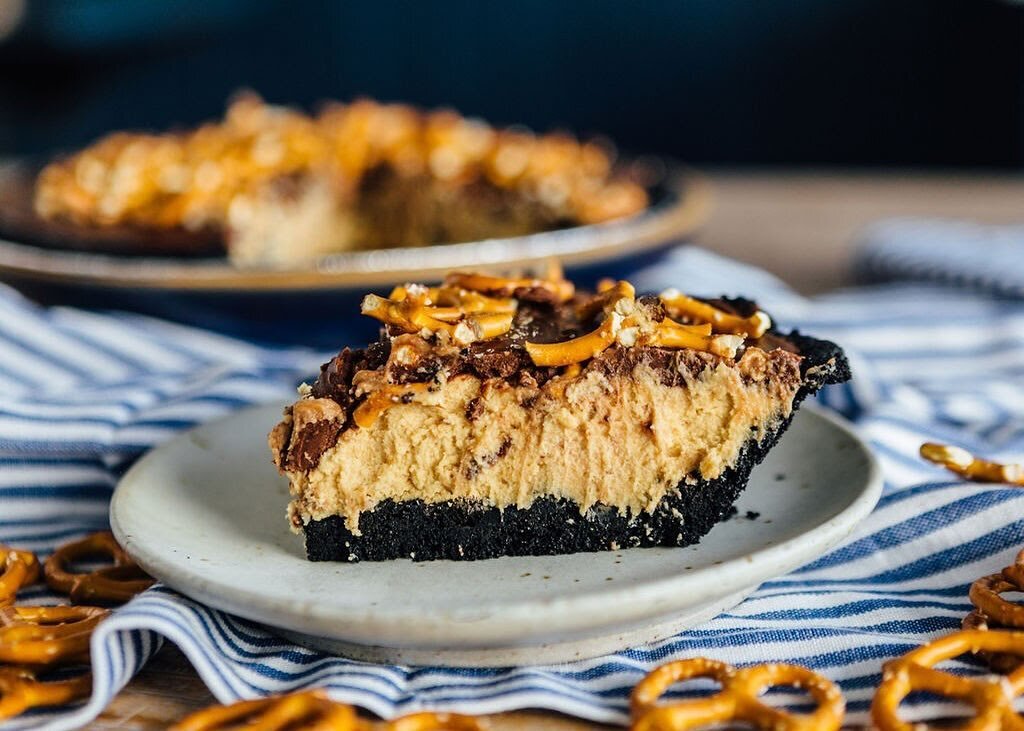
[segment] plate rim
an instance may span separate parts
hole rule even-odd
[[[138,563],[168,586],[207,605],[254,621],[310,633],[331,629],[329,636],[358,643],[371,639],[380,644],[394,644],[392,637],[408,636],[410,623],[415,623],[419,646],[459,646],[471,642],[523,639],[522,627],[543,624],[543,635],[571,632],[576,633],[637,622],[686,608],[697,601],[723,596],[784,574],[829,551],[849,535],[874,508],[882,492],[882,472],[876,457],[847,421],[836,414],[811,406],[804,406],[795,418],[819,418],[842,433],[859,451],[867,467],[859,491],[842,510],[799,535],[715,565],[662,577],[627,587],[612,586],[596,591],[527,600],[502,606],[497,610],[441,611],[429,616],[405,604],[344,609],[328,604],[311,606],[303,601],[301,612],[294,609],[299,602],[268,598],[265,592],[250,588],[229,588],[229,595],[217,594],[215,582],[148,548],[125,526],[120,506],[149,463],[177,442],[190,439],[194,432],[246,417],[252,411],[268,410],[277,403],[246,408],[180,434],[144,455],[122,476],[111,500],[110,523],[117,539]],[[719,575],[712,592],[707,591],[707,574],[713,570]],[[616,611],[609,611],[610,599],[620,597]],[[783,566],[783,570],[764,573],[764,566]],[[812,538],[813,550],[804,545]]]
[[[296,269],[267,267],[239,268],[223,260],[132,257],[48,248],[14,241],[0,236],[0,276],[12,276],[39,282],[159,291],[230,292],[317,291],[387,285],[406,280],[439,280],[453,268],[527,268],[555,257],[570,266],[593,264],[627,254],[641,254],[674,239],[681,239],[696,232],[709,218],[712,204],[711,184],[703,174],[683,165],[666,161],[665,185],[669,198],[633,215],[611,221],[514,237],[420,247],[403,247],[331,254],[317,261],[314,266]],[[0,175],[9,174],[22,163],[13,162],[0,165]]]

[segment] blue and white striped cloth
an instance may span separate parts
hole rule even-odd
[[[886,281],[894,278],[943,283],[1007,297],[1024,298],[1024,225],[983,225],[968,221],[909,218],[885,219],[864,229],[859,238],[858,274],[866,281]]]
[[[767,274],[692,248],[680,248],[658,267],[631,274],[644,290],[674,285],[695,293],[753,295],[783,323],[844,344],[854,364],[856,381],[827,391],[821,401],[853,420],[881,457],[888,485],[878,508],[845,545],[792,574],[767,583],[741,605],[700,627],[664,641],[602,658],[557,666],[467,670],[374,666],[328,656],[287,643],[258,625],[213,611],[159,586],[134,600],[101,626],[93,639],[94,694],[79,708],[32,712],[3,728],[75,728],[94,718],[166,639],[180,646],[218,699],[225,702],[314,685],[387,718],[426,707],[480,713],[531,707],[553,709],[595,721],[623,722],[630,689],[650,668],[669,659],[701,653],[739,664],[782,660],[809,665],[842,684],[854,723],[862,721],[884,661],[957,624],[968,609],[967,585],[1009,563],[1024,538],[1024,490],[962,483],[916,457],[924,439],[954,443],[1005,461],[1024,459],[1024,304],[938,286],[890,284],[803,300]],[[0,286],[0,541],[45,554],[60,542],[106,526],[108,500],[118,478],[143,451],[183,429],[253,402],[289,397],[328,354],[300,349],[268,349],[136,315],[39,308]],[[41,587],[25,592],[28,602],[53,598]],[[922,704],[914,712],[928,716],[938,709]]]

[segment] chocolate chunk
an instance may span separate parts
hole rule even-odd
[[[305,471],[315,468],[323,454],[336,443],[338,436],[345,426],[341,420],[331,419],[311,423],[297,431],[293,431],[291,442],[285,462],[285,469],[291,471]]]
[[[346,348],[335,357],[321,366],[321,373],[312,386],[312,395],[316,398],[329,398],[344,406],[350,402],[349,393],[352,383],[352,378],[356,370],[355,363],[364,357],[363,351],[354,351]]]

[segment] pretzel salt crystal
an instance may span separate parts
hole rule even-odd
[[[14,549],[0,543],[0,608],[13,603],[19,590],[24,587],[34,583],[39,579],[40,573],[39,561],[33,553]]]
[[[899,705],[911,692],[924,691],[962,701],[974,707],[976,715],[963,728],[973,731],[1019,731],[1024,728],[1024,720],[1017,715],[1014,706],[1014,699],[1024,692],[1024,666],[1005,676],[965,677],[933,669],[936,664],[969,652],[988,652],[1003,653],[1024,658],[1024,632],[993,630],[962,630],[926,644],[885,665],[882,682],[876,691],[871,708],[871,716],[877,731],[927,731],[928,726],[905,722],[899,716]]]
[[[768,731],[838,731],[845,714],[845,703],[840,691],[832,682],[804,667],[781,664],[766,664],[737,669],[721,662],[704,658],[693,658],[667,664],[655,669],[636,686],[631,697],[632,727],[633,731],[683,731],[731,721],[742,721]],[[767,705],[758,699],[769,686],[791,685],[805,689],[817,703],[817,709],[810,714],[793,714]],[[701,677],[715,680],[722,686],[720,691],[707,697],[668,705],[657,705],[658,698],[672,685],[681,681]]]
[[[920,456],[926,460],[942,466],[966,479],[981,482],[1005,483],[1024,486],[1024,466],[1016,464],[1002,464],[977,458],[969,452],[959,447],[934,443],[925,443],[920,448]]]

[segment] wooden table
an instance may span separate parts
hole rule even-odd
[[[711,174],[715,189],[715,211],[698,240],[705,247],[761,266],[784,278],[801,291],[811,293],[844,284],[853,237],[862,226],[881,217],[899,215],[964,217],[993,223],[1024,220],[1024,177],[1005,175],[957,175],[893,173],[781,172],[718,171]],[[160,729],[196,709],[215,702],[180,652],[168,645],[110,706],[92,728],[103,729]],[[577,731],[609,728],[568,719],[554,713],[506,713],[491,718],[495,730]]]

